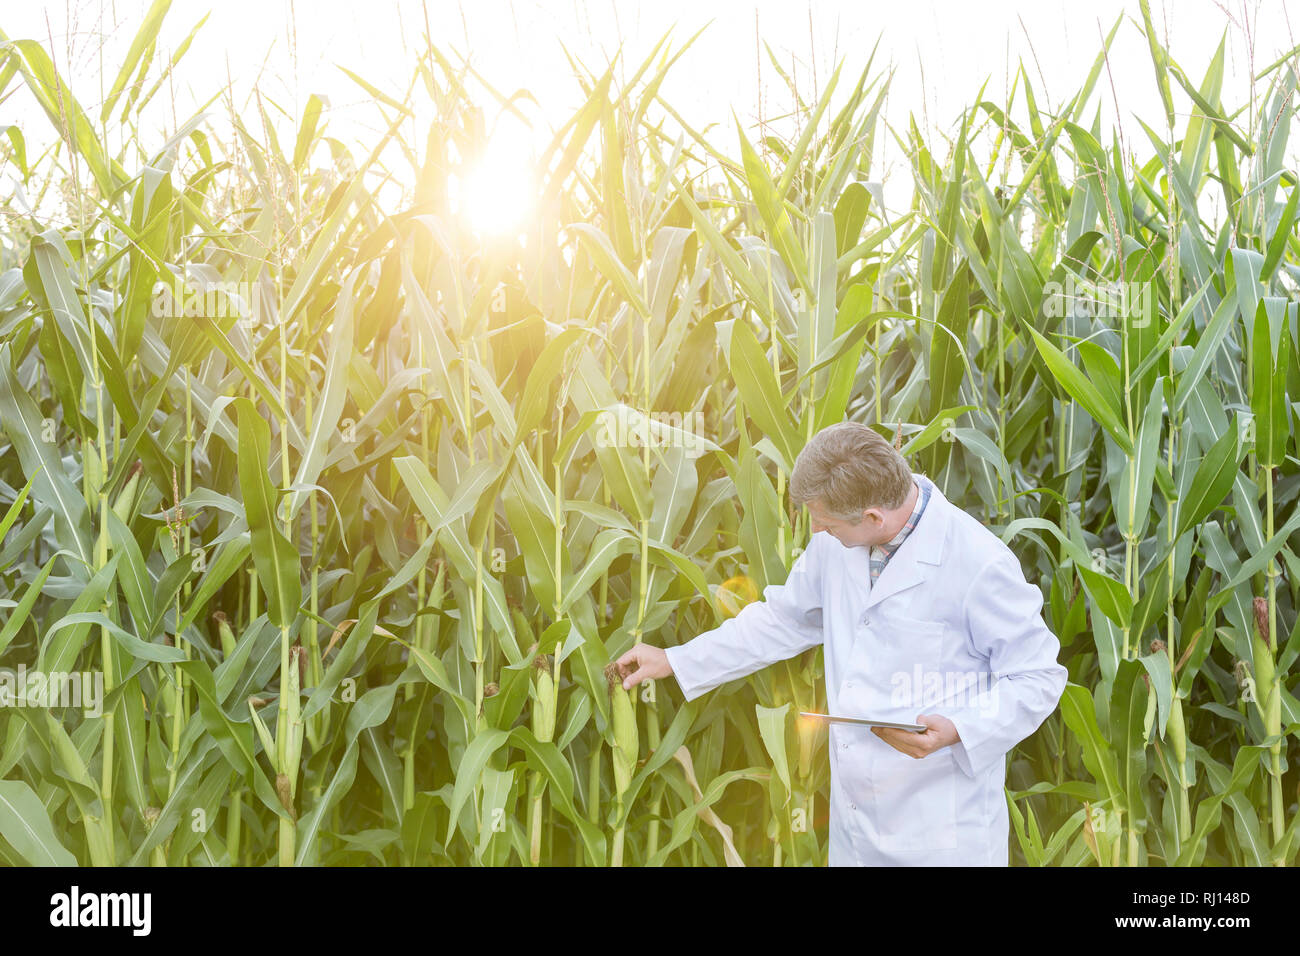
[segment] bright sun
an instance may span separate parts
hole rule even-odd
[[[464,179],[454,184],[459,210],[473,230],[485,235],[504,236],[518,231],[535,205],[535,183],[528,130],[520,123],[508,122],[504,116],[494,131],[481,157],[470,169]]]

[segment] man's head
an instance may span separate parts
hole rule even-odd
[[[807,505],[814,532],[827,531],[847,547],[883,544],[896,534],[908,517],[903,511],[913,487],[912,473],[904,458],[889,442],[868,426],[853,422],[844,422],[826,428],[814,435],[797,457],[790,480],[791,501]]]

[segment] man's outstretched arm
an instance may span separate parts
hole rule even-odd
[[[789,658],[822,642],[821,564],[824,544],[814,534],[806,551],[796,560],[784,584],[767,586],[762,601],[749,604],[732,619],[682,645],[662,649],[639,643],[617,660],[625,689],[649,679],[674,675],[688,701],[724,683],[747,675],[766,665]]]

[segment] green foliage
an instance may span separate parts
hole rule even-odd
[[[158,0],[96,115],[79,106],[39,42],[0,37],[0,95],[22,83],[48,114],[61,145],[37,157],[14,126],[0,146],[31,192],[45,185],[83,199],[56,228],[13,217],[0,229],[0,536],[0,664],[103,675],[103,710],[0,708],[0,861],[36,864],[817,864],[826,860],[827,741],[792,715],[825,707],[817,650],[685,704],[672,683],[610,692],[604,668],[635,642],[678,644],[716,626],[742,596],[783,580],[810,531],[785,494],[789,467],[811,433],[848,417],[901,436],[913,464],[1015,548],[1044,601],[1071,677],[1059,711],[1008,757],[1014,861],[1031,865],[1295,863],[1300,564],[1289,537],[1300,527],[1300,465],[1294,450],[1298,179],[1283,157],[1295,115],[1293,58],[1260,73],[1254,114],[1222,105],[1223,48],[1198,85],[1159,43],[1141,3],[1166,129],[1128,160],[1087,122],[1105,55],[1056,116],[1041,109],[1022,69],[1023,101],[971,103],[945,150],[884,124],[885,76],[832,77],[789,141],[740,130],[736,157],[696,129],[670,135],[657,92],[675,57],[662,42],[625,84],[577,68],[585,102],[549,144],[525,241],[480,235],[453,207],[450,183],[485,146],[484,109],[513,109],[430,46],[407,90],[390,96],[350,73],[383,115],[383,132],[361,157],[329,134],[322,99],[310,96],[285,153],[267,111],[235,118],[224,142],[211,117],[193,116],[166,145],[133,140],[142,109],[184,54],[155,66],[152,47],[169,4]],[[874,144],[885,131],[906,149],[915,192],[907,213],[885,209]],[[1202,199],[1222,192],[1227,218],[1207,222]],[[397,199],[383,180],[413,185]]]

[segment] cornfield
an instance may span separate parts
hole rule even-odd
[[[1071,676],[1059,710],[1008,757],[1013,863],[1028,865],[1290,865],[1297,859],[1300,617],[1300,462],[1294,452],[1300,180],[1288,161],[1300,49],[1255,72],[1249,104],[1223,103],[1224,46],[1198,77],[1160,44],[1145,1],[1110,29],[1078,91],[1049,112],[1022,68],[1003,103],[977,95],[942,137],[885,122],[890,72],[872,58],[836,69],[812,99],[771,59],[795,106],[792,136],[747,126],[692,129],[659,91],[683,50],[665,38],[641,61],[596,72],[574,62],[584,100],[538,160],[533,211],[517,235],[483,235],[461,216],[454,191],[518,96],[496,92],[427,37],[406,89],[385,91],[354,75],[385,132],[361,146],[332,137],[319,96],[295,116],[267,97],[179,121],[166,141],[146,141],[139,117],[182,64],[192,34],[166,63],[153,55],[169,0],[156,0],[101,103],[81,104],[44,41],[0,35],[0,96],[33,96],[52,125],[55,146],[28,152],[33,130],[7,126],[0,147],[13,190],[0,231],[0,692],[0,861],[13,865],[817,865],[826,862],[826,735],[795,720],[826,705],[817,650],[685,704],[670,680],[625,691],[606,666],[637,641],[675,645],[710,629],[783,578],[809,537],[808,515],[789,504],[786,483],[799,448],[821,427],[846,419],[869,423],[1019,554]],[[1145,118],[1143,143],[1100,127],[1109,48],[1120,29],[1144,31],[1165,115]],[[879,155],[888,141],[906,156],[913,198],[901,214],[884,208]],[[99,707],[41,706],[31,675],[80,687],[103,681]]]

